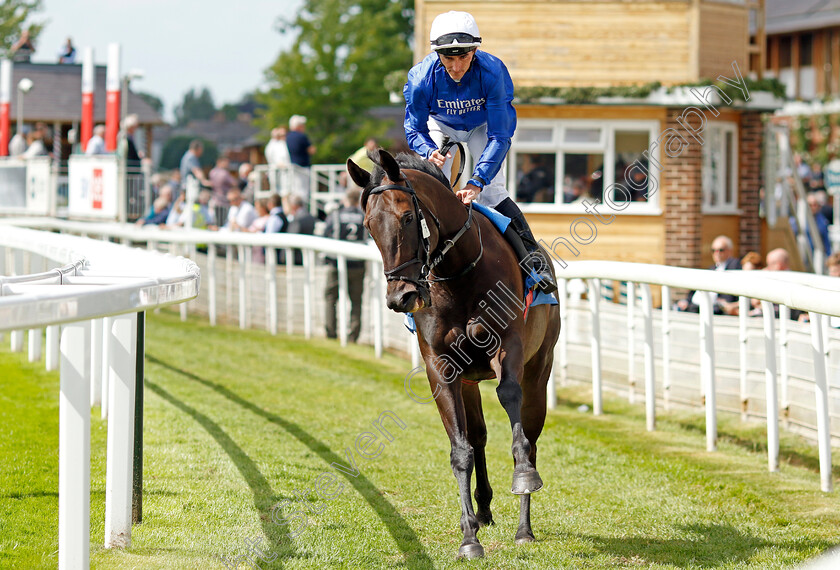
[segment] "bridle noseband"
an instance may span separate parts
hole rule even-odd
[[[476,224],[479,234],[480,251],[475,259],[456,275],[448,276],[430,276],[431,271],[438,265],[457,242],[472,227],[472,217],[473,209],[471,203],[468,209],[468,217],[465,223],[451,239],[442,240],[444,245],[437,254],[432,257],[429,240],[430,232],[420,205],[420,201],[408,178],[404,176],[405,185],[391,184],[378,186],[368,191],[368,196],[377,195],[389,190],[396,190],[404,192],[410,195],[417,220],[418,236],[422,246],[415,257],[393,268],[384,271],[387,281],[405,281],[427,291],[430,283],[456,279],[465,275],[475,268],[483,255],[483,247],[480,226]],[[420,277],[415,279],[404,275],[397,275],[398,272],[415,263],[421,263]],[[441,230],[440,222],[433,212],[428,210],[440,236]]]

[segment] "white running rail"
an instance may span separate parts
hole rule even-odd
[[[0,279],[0,332],[11,331],[13,351],[23,349],[23,330],[29,330],[29,361],[40,360],[42,329],[46,328],[46,368],[60,368],[59,498],[59,568],[89,568],[90,516],[90,406],[101,401],[104,414],[109,407],[106,491],[105,547],[121,547],[130,545],[132,517],[132,493],[136,374],[138,342],[138,314],[147,310],[192,299],[199,293],[199,273],[196,264],[186,259],[90,239],[0,224]]]

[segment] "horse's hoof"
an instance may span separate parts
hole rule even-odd
[[[530,543],[535,542],[535,538],[532,532],[529,530],[527,531],[521,531],[516,534],[515,540],[515,544],[518,545],[526,544]]]
[[[493,521],[492,513],[488,512],[486,513],[478,512],[476,516],[481,527],[495,524],[494,519]]]
[[[536,492],[542,488],[543,482],[535,468],[530,471],[522,473],[514,473],[512,488],[511,490],[513,494],[519,495],[530,494]]]
[[[458,558],[469,559],[473,559],[480,558],[484,557],[484,550],[481,544],[477,543],[467,544],[462,545],[459,549]]]

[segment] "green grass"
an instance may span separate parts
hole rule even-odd
[[[605,415],[597,418],[575,409],[590,398],[585,390],[564,389],[557,410],[550,413],[539,446],[539,468],[546,487],[533,497],[532,520],[537,543],[514,546],[519,500],[511,495],[510,429],[491,382],[482,383],[489,433],[488,466],[495,493],[493,508],[496,524],[478,532],[487,558],[468,562],[454,560],[461,539],[457,493],[449,465],[449,445],[434,405],[419,405],[406,396],[402,382],[411,365],[392,356],[377,361],[369,347],[340,348],[336,343],[211,326],[196,320],[183,325],[172,312],[149,316],[147,327],[143,524],[134,527],[130,549],[104,550],[105,423],[92,411],[91,561],[94,568],[223,568],[219,557],[246,554],[245,538],[259,537],[262,550],[277,557],[260,568],[619,568],[788,568],[840,542],[840,498],[819,492],[816,446],[784,433],[781,473],[767,473],[762,427],[722,418],[718,453],[706,453],[702,416],[685,412],[661,414],[657,432],[645,433],[643,409],[607,397]],[[0,363],[0,568],[49,568],[57,565],[58,376],[26,362],[25,354],[10,354],[4,341]],[[406,424],[375,460],[357,457],[358,476],[344,475],[330,465],[348,463],[345,452],[385,409],[395,412]],[[294,524],[281,527],[271,519],[272,506],[286,499],[282,514]],[[341,489],[332,500],[322,501],[313,488],[320,476],[327,491]]]

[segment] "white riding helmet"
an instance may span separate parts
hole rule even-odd
[[[430,35],[430,42],[433,50],[447,56],[453,56],[462,55],[478,47],[481,43],[481,39],[478,26],[473,16],[467,12],[455,11],[450,11],[438,15],[432,23]]]

